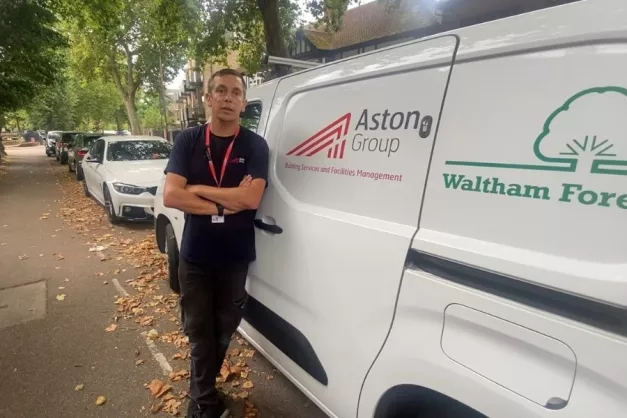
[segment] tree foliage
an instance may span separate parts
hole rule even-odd
[[[195,57],[201,62],[211,60],[225,62],[229,50],[239,50],[240,63],[246,68],[248,73],[255,73],[261,69],[262,58],[265,53],[276,56],[288,57],[294,38],[295,31],[302,23],[299,16],[302,11],[297,1],[293,0],[198,0],[201,13],[200,26],[196,34],[198,35],[194,50]],[[308,0],[305,9],[311,13],[319,24],[323,25],[329,30],[338,30],[341,26],[342,18],[350,3],[356,3],[358,0]],[[285,68],[277,67],[271,76],[280,76],[286,72]]]
[[[91,74],[112,80],[118,89],[126,109],[133,133],[140,133],[141,127],[137,109],[136,98],[139,87],[155,88],[160,85],[159,69],[163,68],[164,82],[172,80],[186,58],[191,31],[195,29],[195,3],[191,0],[64,0],[64,14],[69,22],[68,27],[72,44],[74,64],[81,69],[82,74]]]
[[[240,54],[240,61],[249,74],[259,71],[263,55],[266,51],[273,55],[288,56],[288,48],[293,38],[293,34],[299,23],[300,8],[297,2],[289,0],[199,0],[201,13],[194,50],[194,54],[199,63],[209,60],[226,62],[226,57],[230,50],[238,50]]]
[[[58,20],[50,9],[50,2],[46,0],[0,0],[0,113],[17,110],[32,99],[37,93],[56,82],[60,71],[64,67],[63,57],[60,51],[67,46],[66,39],[54,28]]]

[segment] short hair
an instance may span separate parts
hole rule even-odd
[[[224,68],[213,73],[210,77],[208,85],[210,94],[213,90],[214,86],[214,79],[217,77],[221,77],[225,76],[230,75],[238,77],[241,81],[243,86],[244,92],[244,98],[246,95],[246,91],[247,89],[245,80],[243,74],[236,70],[231,68]]]

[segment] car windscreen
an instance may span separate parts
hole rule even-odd
[[[172,147],[170,143],[164,141],[146,140],[134,140],[130,141],[124,141],[110,142],[107,151],[107,161],[125,161],[154,160],[165,159],[169,158]]]
[[[96,141],[98,139],[102,137],[102,135],[98,135],[100,136],[86,136],[83,138],[83,142],[82,147],[85,148],[91,148],[91,147]]]
[[[59,142],[64,143],[72,143],[77,133],[63,133]]]

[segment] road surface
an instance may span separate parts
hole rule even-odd
[[[42,145],[30,148],[8,147],[9,159],[8,171],[0,169],[0,388],[0,417],[69,417],[73,418],[154,416],[150,408],[161,409],[156,416],[170,416],[166,410],[178,411],[185,417],[188,361],[184,359],[187,350],[186,341],[178,331],[176,300],[162,279],[151,281],[153,277],[162,277],[142,264],[159,257],[139,252],[151,244],[151,225],[111,226],[100,207],[80,193],[80,187],[67,175],[67,168],[46,157]],[[285,378],[240,339],[234,339],[231,362],[245,365],[245,374],[231,373],[223,387],[234,417],[253,416],[272,418],[324,418],[324,414]],[[171,390],[158,398],[151,395],[150,383],[156,380],[172,386]],[[104,404],[96,405],[98,397],[104,397]],[[133,307],[132,297],[142,301]],[[108,250],[90,251],[107,245]]]

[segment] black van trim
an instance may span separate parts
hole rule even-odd
[[[511,277],[450,261],[414,250],[410,250],[408,254],[408,261],[419,269],[449,281],[459,284],[516,302],[622,336],[627,338],[627,309],[549,288]]]
[[[326,372],[310,342],[304,334],[284,319],[254,298],[249,296],[247,301],[244,315],[244,319],[254,328],[305,371],[320,383],[326,386],[328,385],[328,378]]]

